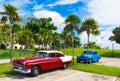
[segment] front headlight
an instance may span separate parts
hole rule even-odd
[[[23,62],[23,65],[26,65],[26,62]]]

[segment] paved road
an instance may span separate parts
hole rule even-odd
[[[120,67],[120,58],[114,58],[102,57],[98,63],[96,63],[100,65],[113,66]]]
[[[116,77],[111,76],[107,76],[98,74],[90,73],[80,71],[65,69],[67,70],[63,70],[57,69],[58,70],[54,70],[52,71],[46,72],[36,77],[30,77],[26,75],[20,74],[6,78],[2,79],[0,79],[0,81],[115,81],[116,79]]]

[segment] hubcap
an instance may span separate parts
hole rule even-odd
[[[64,68],[66,68],[66,64],[64,64]]]
[[[38,70],[36,68],[34,72],[35,72],[36,75],[38,72]]]

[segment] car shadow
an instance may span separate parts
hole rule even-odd
[[[24,79],[25,77],[29,77],[29,76],[25,74],[19,73],[12,71],[8,72],[4,72],[5,76],[9,78],[16,79]]]
[[[34,78],[29,74],[24,74],[12,71],[13,72],[4,72],[5,75],[7,75],[5,76],[14,80],[17,79],[22,79],[20,80],[27,78]],[[40,75],[42,75],[53,72],[60,70],[64,70],[60,68],[55,68],[57,69],[46,70],[48,71],[42,71],[40,74],[39,76],[38,74],[38,78]]]

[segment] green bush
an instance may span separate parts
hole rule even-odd
[[[6,49],[6,45],[5,44],[1,44],[0,47],[2,49]]]

